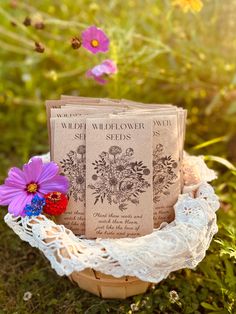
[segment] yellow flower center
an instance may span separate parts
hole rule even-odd
[[[95,39],[94,38],[91,42],[91,46],[95,48],[99,46],[99,41]]]
[[[60,201],[61,197],[61,193],[59,192],[53,192],[49,194],[48,198],[55,203],[56,202]]]
[[[37,191],[38,187],[39,186],[35,183],[30,183],[29,185],[28,183],[26,190],[27,188],[27,192],[31,193],[35,193]]]

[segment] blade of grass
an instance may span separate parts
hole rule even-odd
[[[194,150],[196,150],[212,145],[216,143],[222,142],[226,142],[227,141],[229,137],[227,136],[220,136],[222,137],[218,137],[208,141],[204,142],[193,147]]]
[[[236,167],[230,162],[224,158],[216,156],[211,155],[208,155],[204,156],[204,158],[206,161],[214,161],[219,163],[223,165],[230,170],[235,171],[236,171]]]

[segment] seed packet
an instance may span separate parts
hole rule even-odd
[[[81,117],[76,118],[53,118],[54,131],[53,132],[54,136],[53,147],[53,159],[60,167],[61,171],[68,179],[70,183],[69,194],[68,192],[69,201],[67,209],[65,213],[57,217],[57,222],[64,225],[71,230],[77,235],[85,234],[85,198],[86,180],[85,176],[86,168],[86,154],[85,129],[86,127],[85,122],[85,118]]]
[[[154,227],[158,228],[162,222],[171,222],[174,218],[174,209],[173,207],[177,200],[182,188],[180,168],[181,170],[181,164],[180,160],[181,148],[179,140],[180,138],[178,124],[179,124],[178,115],[175,109],[165,110],[162,109],[158,110],[150,110],[145,112],[135,111],[126,112],[126,117],[128,116],[132,117],[137,116],[148,116],[152,119],[153,125],[153,149],[152,153],[153,163],[153,211]],[[117,114],[121,117],[124,113]],[[109,115],[112,117],[115,115]]]
[[[46,102],[49,135],[49,141],[51,149],[51,159],[60,163],[58,157],[67,144],[67,151],[70,147],[75,150],[73,137],[76,133],[76,127],[63,128],[61,123],[73,125],[83,120],[84,126],[84,145],[88,154],[86,164],[105,159],[111,167],[113,156],[110,152],[111,147],[121,148],[121,152],[115,155],[125,163],[126,150],[130,148],[136,151],[129,158],[137,160],[142,154],[137,147],[142,147],[142,151],[146,152],[145,157],[142,161],[143,165],[151,142],[152,142],[151,153],[147,155],[151,158],[151,166],[147,167],[151,174],[151,207],[147,211],[151,208],[155,227],[159,227],[162,222],[171,222],[174,218],[174,212],[173,207],[183,186],[182,171],[182,163],[187,111],[183,109],[169,104],[146,104],[124,99],[120,100],[105,98],[79,97],[62,95],[60,100],[51,100]],[[149,223],[147,227],[148,231],[143,227],[143,221],[147,220],[147,216],[138,215],[134,217],[133,211],[142,207],[142,198],[146,196],[150,205],[150,192],[148,188],[146,192],[139,192],[141,201],[137,205],[134,198],[125,202],[115,198],[121,188],[122,192],[129,187],[131,191],[133,186],[122,182],[121,186],[116,187],[104,196],[97,193],[99,183],[98,174],[94,173],[95,164],[90,164],[84,174],[85,185],[84,192],[84,199],[88,197],[88,204],[83,203],[84,218],[89,221],[93,218],[98,223],[91,227],[90,222],[86,228],[86,236],[91,237],[133,237],[150,233]],[[144,131],[133,129],[131,121],[141,121],[151,124],[151,131],[149,139],[143,140],[148,131],[147,125]],[[73,221],[74,213],[76,205],[69,204],[70,209],[65,219],[59,217],[67,227],[75,229],[69,221]],[[124,223],[124,219],[130,219],[125,214],[131,209],[131,222],[136,219],[133,228]],[[98,207],[102,217],[89,217]],[[85,233],[85,220],[80,228],[77,234]],[[124,126],[125,122],[130,129],[119,129],[118,124]],[[121,228],[114,221],[120,217]],[[112,176],[104,172],[104,178]],[[91,156],[96,159],[88,161]],[[112,215],[110,211],[117,212]],[[92,202],[96,195],[97,199]],[[94,230],[90,229],[96,226]],[[89,130],[87,124],[89,122]]]
[[[87,238],[111,238],[134,237],[141,236],[152,232],[153,228],[153,200],[152,173],[152,119],[140,117],[136,118],[86,118],[86,234]]]

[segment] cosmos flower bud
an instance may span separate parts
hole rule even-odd
[[[72,38],[71,41],[71,45],[73,49],[79,49],[80,48],[82,43],[81,44],[81,40],[77,37],[76,36]]]
[[[43,53],[45,51],[45,47],[40,43],[39,42],[35,42],[35,49],[34,50],[39,53]]]
[[[39,30],[41,30],[45,28],[45,24],[41,21],[40,22],[36,22],[34,25],[35,28]]]
[[[23,22],[23,23],[26,27],[31,25],[31,18],[30,17],[26,17]]]

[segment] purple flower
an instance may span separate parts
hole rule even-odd
[[[59,168],[57,164],[53,162],[43,163],[41,158],[35,158],[37,157],[31,159],[28,163],[23,166],[23,170],[16,167],[11,168],[8,174],[8,178],[6,179],[4,184],[0,186],[0,205],[8,205],[8,211],[15,216],[25,216],[24,208],[27,204],[31,204],[31,202],[35,195],[42,197],[46,194],[53,191],[57,191],[66,194],[69,186],[69,183],[66,177],[59,175]]]
[[[109,40],[105,33],[100,29],[95,26],[91,26],[86,29],[86,30],[82,32],[82,46],[94,54],[101,52],[107,52],[109,48]]]
[[[117,72],[117,67],[115,63],[111,60],[107,59],[108,60],[105,60],[100,64],[87,71],[86,75],[89,77],[94,78],[99,84],[103,84],[108,83],[106,82],[108,81],[103,78],[107,75],[113,74]]]

